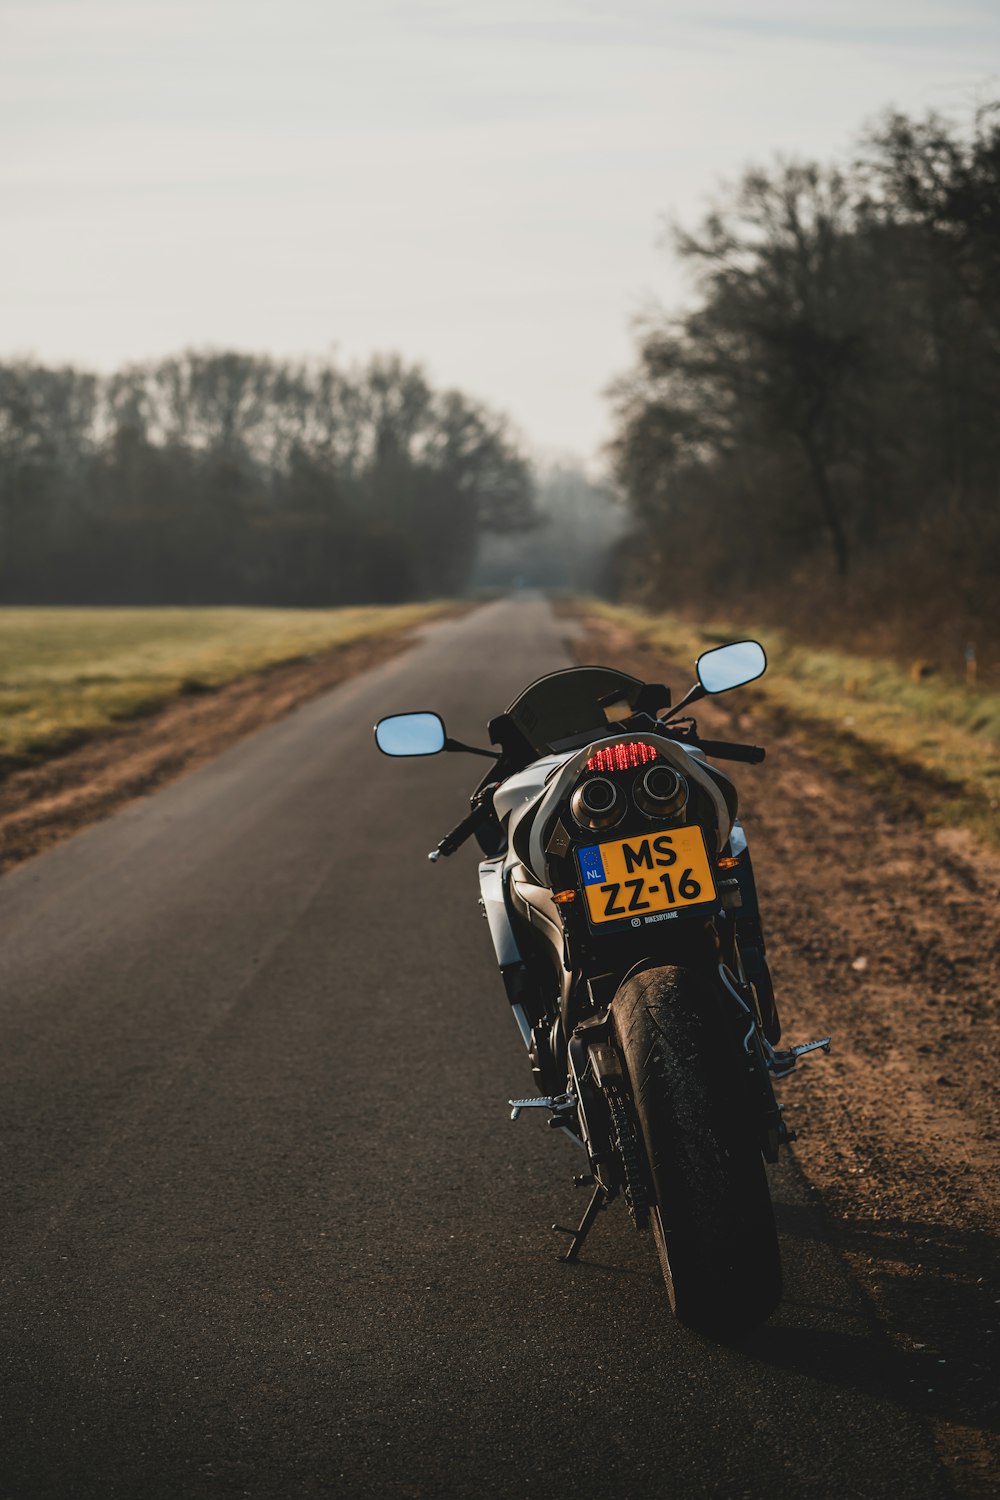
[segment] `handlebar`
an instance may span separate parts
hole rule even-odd
[[[681,744],[702,750],[706,754],[719,759],[726,759],[745,762],[751,764],[760,764],[765,758],[767,751],[762,747],[732,742],[702,739],[698,734],[695,721],[689,718],[682,729],[680,723],[672,723],[654,719],[651,715],[638,714],[621,727],[639,731],[647,725],[656,732]]]
[[[492,793],[495,788],[495,783],[483,789],[484,793],[472,811],[453,828],[428,855],[430,862],[437,862],[442,856],[448,857],[457,851],[478,829],[486,824],[493,815]],[[699,739],[696,735],[669,735],[679,742],[703,750],[705,754],[717,759],[726,759],[754,764],[758,764],[765,759],[766,750],[762,747],[730,742]]]
[[[691,743],[703,750],[706,754],[718,759],[726,759],[754,764],[759,764],[765,759],[766,751],[763,747],[730,742],[716,741],[695,738]]]
[[[480,827],[490,820],[492,813],[492,797],[483,800],[441,840],[437,847],[427,855],[430,862],[436,862],[442,856],[449,857]]]

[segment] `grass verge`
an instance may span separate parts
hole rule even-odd
[[[315,610],[220,608],[0,608],[0,763],[19,766],[72,748],[114,725],[151,713],[180,696],[208,692],[250,674],[417,625],[454,608],[445,603]]]
[[[904,802],[931,826],[964,826],[1000,848],[1000,692],[971,689],[937,676],[916,681],[893,661],[801,646],[779,629],[713,621],[700,624],[670,613],[652,615],[640,610],[588,600],[581,605],[585,612],[631,633],[638,641],[680,662],[693,661],[701,652],[724,641],[752,635],[763,643],[769,659],[768,675],[740,694],[740,706],[765,708],[777,729],[793,733],[826,761],[861,778],[895,801],[905,785]]]

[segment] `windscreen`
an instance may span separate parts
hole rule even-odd
[[[644,685],[641,681],[611,668],[589,666],[566,669],[540,678],[523,691],[507,709],[507,715],[538,755],[559,748],[559,742],[593,731],[596,738],[607,727],[608,719],[601,702],[613,695],[628,708],[612,717],[627,717]]]

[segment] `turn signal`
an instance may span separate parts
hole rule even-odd
[[[566,904],[574,902],[577,894],[574,889],[568,889],[553,894],[553,901],[559,904]]]

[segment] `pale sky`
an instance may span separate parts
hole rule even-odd
[[[860,126],[887,107],[960,114],[1000,92],[1000,0],[721,0],[705,5],[668,0],[38,0],[0,0],[0,359],[22,354],[101,369],[194,345],[298,355],[333,353],[345,362],[388,350],[424,364],[435,384],[456,385],[506,411],[536,450],[592,456],[609,431],[604,386],[631,363],[630,321],[652,298],[676,306],[686,292],[659,238],[669,215],[693,221],[720,180],[779,152],[829,158],[849,150]]]

